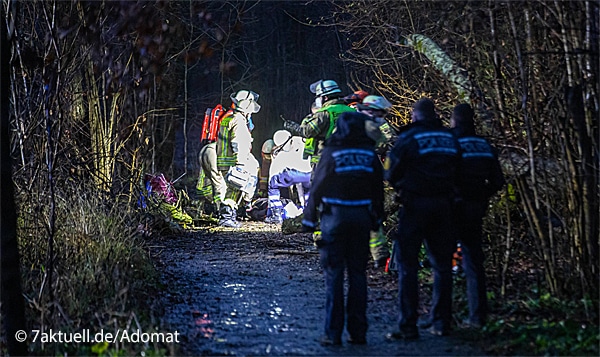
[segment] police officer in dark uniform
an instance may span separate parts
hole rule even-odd
[[[474,123],[474,112],[469,104],[459,104],[454,108],[451,118],[451,130],[458,138],[462,150],[461,173],[457,183],[460,200],[456,201],[454,212],[455,218],[456,239],[461,243],[462,257],[462,264],[467,284],[467,294],[469,310],[469,318],[464,321],[467,326],[479,328],[485,324],[487,316],[487,306],[486,281],[484,267],[484,254],[482,248],[482,224],[489,202],[490,197],[504,187],[505,181],[498,158],[497,152],[486,139],[476,134]]]
[[[325,334],[321,340],[322,345],[340,345],[345,323],[345,315],[347,315],[346,328],[349,334],[348,342],[354,344],[365,344],[368,325],[366,316],[367,300],[367,284],[366,269],[370,253],[369,245],[370,231],[378,229],[383,219],[383,168],[374,150],[375,142],[366,135],[364,123],[368,118],[365,114],[354,112],[345,112],[338,118],[335,131],[325,143],[319,163],[316,168],[307,205],[304,210],[303,226],[305,231],[314,231],[320,216],[321,239],[317,243],[324,272],[326,289],[326,314],[324,330]],[[349,284],[347,304],[344,303],[344,270],[347,271]]]
[[[419,335],[417,326],[418,314],[418,257],[421,245],[424,241],[434,274],[433,293],[429,319],[431,323],[429,332],[435,335],[445,335],[449,333],[451,321],[452,289],[452,257],[455,245],[451,232],[452,222],[451,213],[455,183],[460,157],[460,148],[456,138],[448,129],[444,128],[435,111],[434,103],[426,97],[414,103],[412,114],[412,123],[400,133],[386,161],[385,179],[392,185],[399,195],[401,204],[398,215],[398,227],[395,237],[395,261],[397,265],[399,285],[399,329],[386,336],[392,339],[416,339]]]

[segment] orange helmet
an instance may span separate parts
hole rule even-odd
[[[346,104],[350,106],[354,106],[358,104],[359,103],[361,103],[364,98],[369,95],[367,92],[362,90],[358,90],[347,96],[343,98]]]

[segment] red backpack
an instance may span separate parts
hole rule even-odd
[[[222,118],[227,114],[227,110],[226,112],[220,103],[213,108],[207,108],[204,119],[202,127],[201,136],[201,141],[203,144],[215,142],[217,140],[217,136]]]

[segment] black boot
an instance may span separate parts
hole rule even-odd
[[[240,205],[239,206],[237,212],[237,217],[241,220],[250,220],[251,216],[250,218],[249,212],[252,208],[251,204],[250,202],[246,202]]]
[[[220,209],[220,218],[218,224],[223,227],[234,228],[240,228],[241,224],[236,220],[236,212],[234,208],[227,205],[223,204]]]
[[[204,201],[202,205],[202,210],[203,214],[214,217],[218,215],[219,213],[218,204],[214,202],[208,201]]]

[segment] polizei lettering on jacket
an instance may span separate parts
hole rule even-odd
[[[458,151],[454,143],[455,143],[453,135],[451,133],[441,132],[426,132],[414,135],[414,139],[417,141],[419,149],[419,154],[423,155],[431,153],[456,155]]]
[[[334,152],[332,156],[335,162],[335,173],[350,172],[373,172],[372,163],[374,157],[374,153],[368,150],[356,149],[345,149]]]
[[[494,158],[491,148],[489,144],[485,139],[476,137],[464,137],[458,139],[462,150],[462,158],[472,158],[476,157],[483,158]]]

